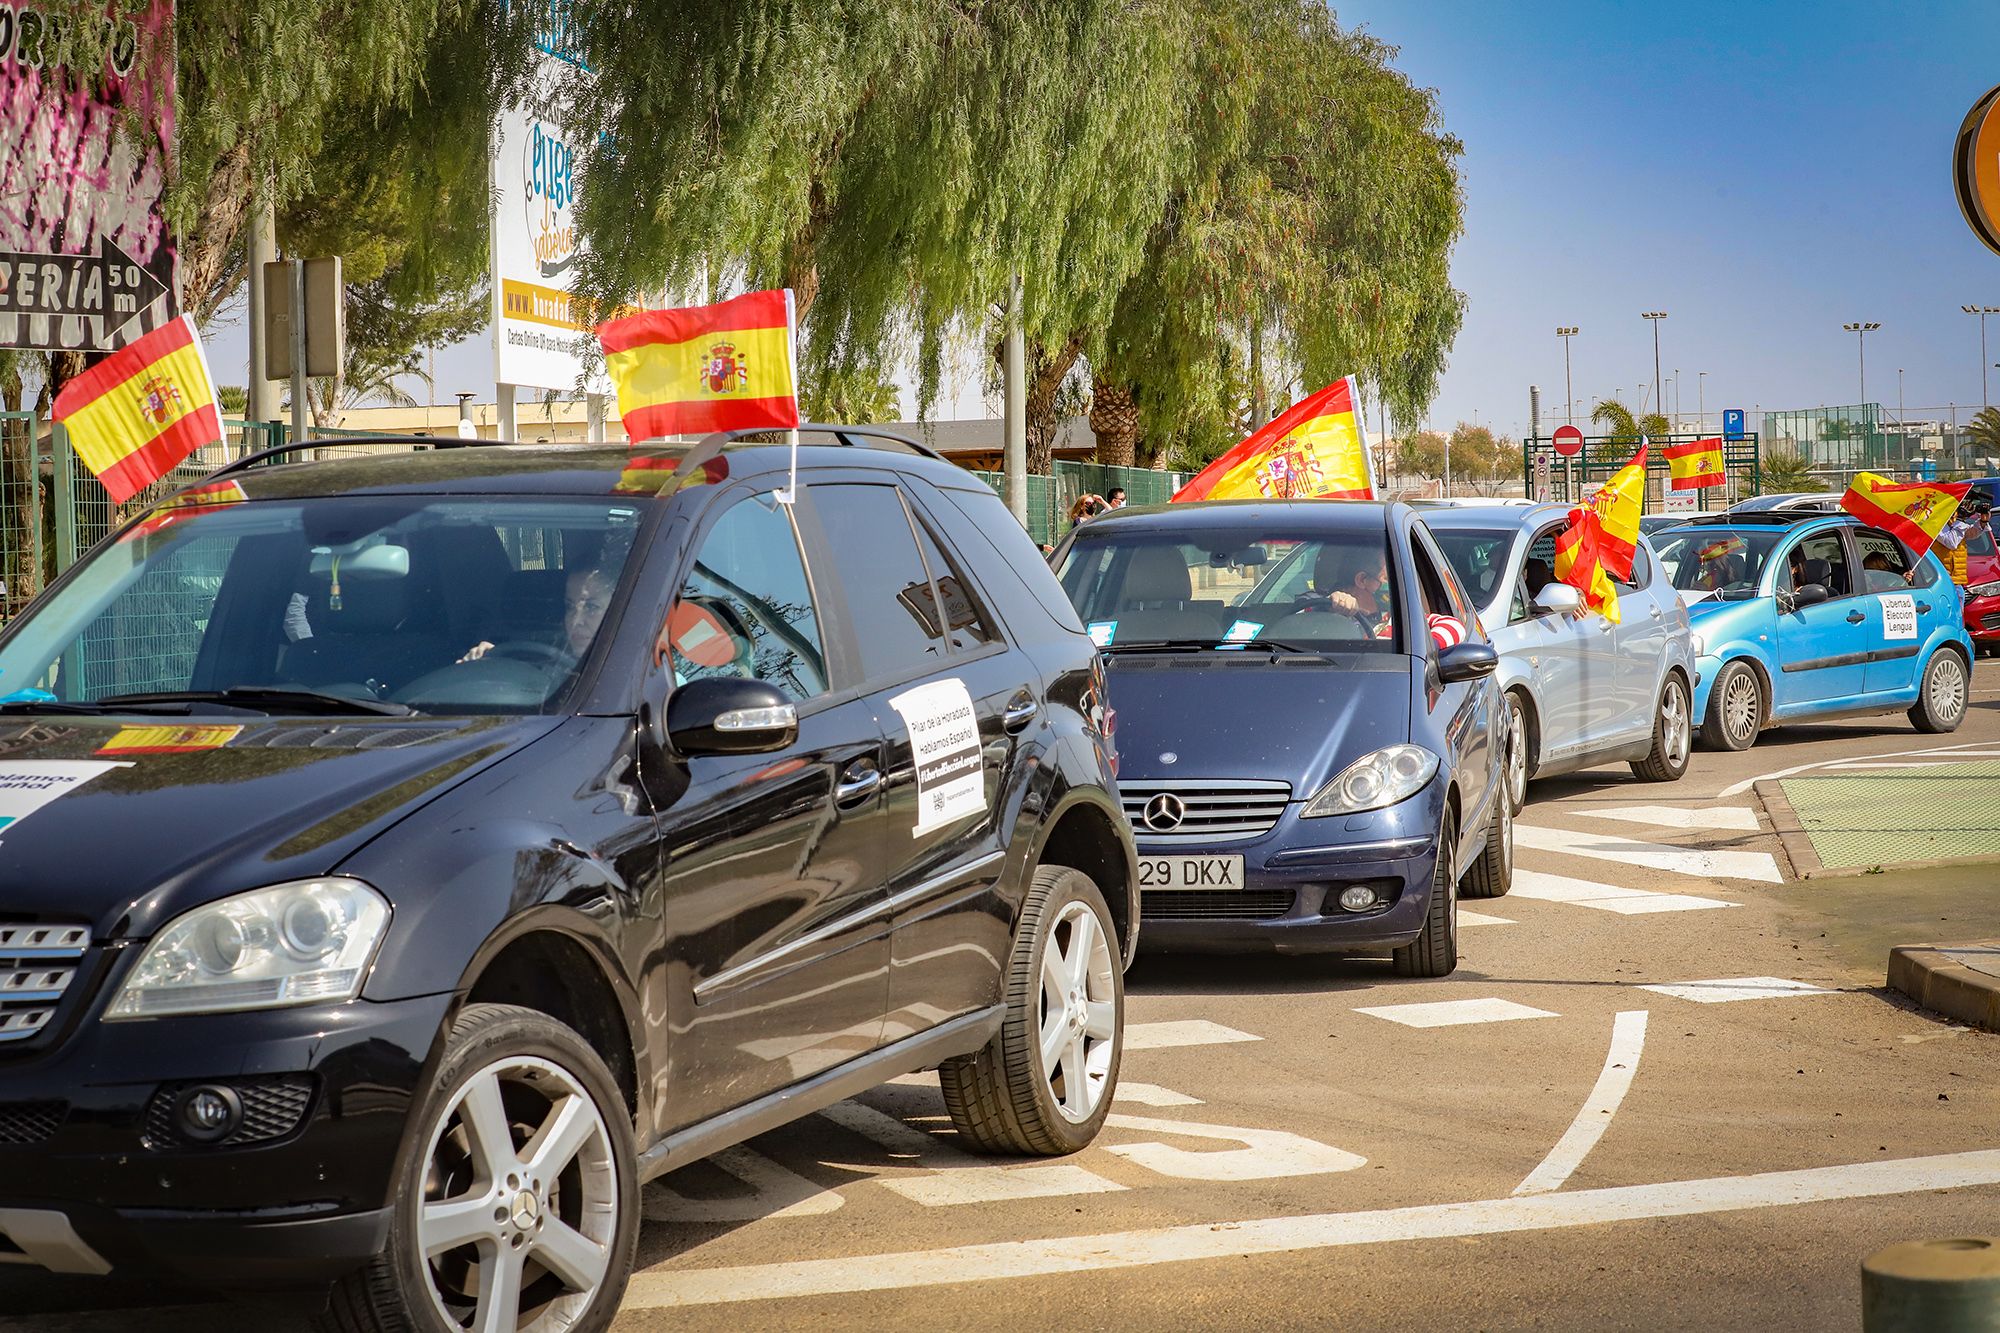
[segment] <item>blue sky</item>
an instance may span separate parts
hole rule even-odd
[[[1959,311],[1963,303],[2000,304],[2000,258],[1979,246],[1960,217],[1951,188],[1950,149],[1966,109],[2000,78],[2000,3],[1735,3],[1617,4],[1559,0],[1352,0],[1337,15],[1400,47],[1399,67],[1439,93],[1445,126],[1465,142],[1466,232],[1454,255],[1454,280],[1470,304],[1430,421],[1441,428],[1470,419],[1525,434],[1529,383],[1542,387],[1545,430],[1562,419],[1564,387],[1559,325],[1574,324],[1574,383],[1579,415],[1616,389],[1629,403],[1653,376],[1652,341],[1641,310],[1667,310],[1661,333],[1664,372],[1681,371],[1680,409],[1787,408],[1858,401],[1856,342],[1842,322],[1880,321],[1867,346],[1868,396],[1896,412],[1898,367],[1910,414],[1981,402],[1978,320]],[[464,388],[491,402],[491,344],[482,338],[438,354],[438,401]],[[241,318],[212,334],[220,377],[241,380]],[[2000,315],[1989,318],[1989,361],[2000,361]]]
[[[1909,409],[1980,404],[1978,321],[1961,304],[2000,304],[2000,258],[1978,245],[1960,216],[1951,186],[1950,147],[1968,107],[2000,78],[2000,4],[1986,3],[1592,4],[1566,0],[1357,0],[1336,6],[1339,17],[1401,47],[1398,67],[1439,93],[1445,126],[1465,142],[1466,232],[1453,258],[1454,281],[1470,302],[1431,420],[1440,426],[1471,418],[1523,432],[1530,382],[1542,387],[1545,430],[1563,414],[1562,324],[1581,328],[1572,345],[1579,417],[1595,396],[1653,381],[1653,347],[1641,310],[1667,310],[1660,332],[1665,375],[1681,369],[1681,410],[1693,414],[1702,370],[1710,419],[1724,406],[1796,407],[1858,401],[1856,339],[1843,322],[1880,321],[1867,343],[1867,395],[1895,413],[1899,366]],[[2000,361],[2000,316],[1988,317],[1990,361]]]

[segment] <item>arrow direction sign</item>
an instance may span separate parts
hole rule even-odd
[[[99,320],[101,344],[110,345],[123,327],[166,291],[166,283],[108,238],[100,238],[96,255],[0,252],[0,314],[67,316]]]

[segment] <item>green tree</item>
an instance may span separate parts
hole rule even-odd
[[[1977,448],[1978,456],[2000,456],[2000,408],[1984,407],[1970,419],[1963,431],[1964,438]]]
[[[1759,473],[1760,493],[1775,494],[1798,492],[1819,492],[1828,489],[1824,481],[1812,472],[1810,461],[1799,450],[1782,447],[1772,447],[1764,450],[1761,457]]]
[[[1658,440],[1671,433],[1671,422],[1662,414],[1655,412],[1635,417],[1630,408],[1616,399],[1606,399],[1592,409],[1591,421],[1602,428],[1603,434],[1612,440],[1630,443],[1635,446],[1642,437],[1651,440]]]

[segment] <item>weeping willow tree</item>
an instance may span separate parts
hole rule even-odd
[[[1204,460],[1266,414],[1267,384],[1291,381],[1308,391],[1348,373],[1361,373],[1401,426],[1413,424],[1431,398],[1462,319],[1463,297],[1450,286],[1447,258],[1463,226],[1458,141],[1442,130],[1434,93],[1416,87],[1391,65],[1396,50],[1363,33],[1345,31],[1313,0],[1231,0],[1211,10],[1201,36],[1204,98],[1196,131],[1198,172],[1183,180],[1149,241],[1147,262],[1121,295],[1105,359],[1096,368],[1096,393],[1132,401],[1131,429],[1192,463]],[[1129,458],[1130,444],[1120,439],[1112,452]]]

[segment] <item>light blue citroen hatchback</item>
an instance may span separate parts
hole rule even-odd
[[[1655,533],[1651,539],[1661,565],[1689,610],[1699,677],[1693,704],[1704,742],[1715,749],[1742,750],[1754,744],[1760,730],[1786,722],[1904,711],[1920,732],[1956,730],[1966,710],[1973,646],[1963,626],[1959,592],[1933,555],[1918,557],[1895,536],[1842,515],[1777,511],[1726,513]]]

